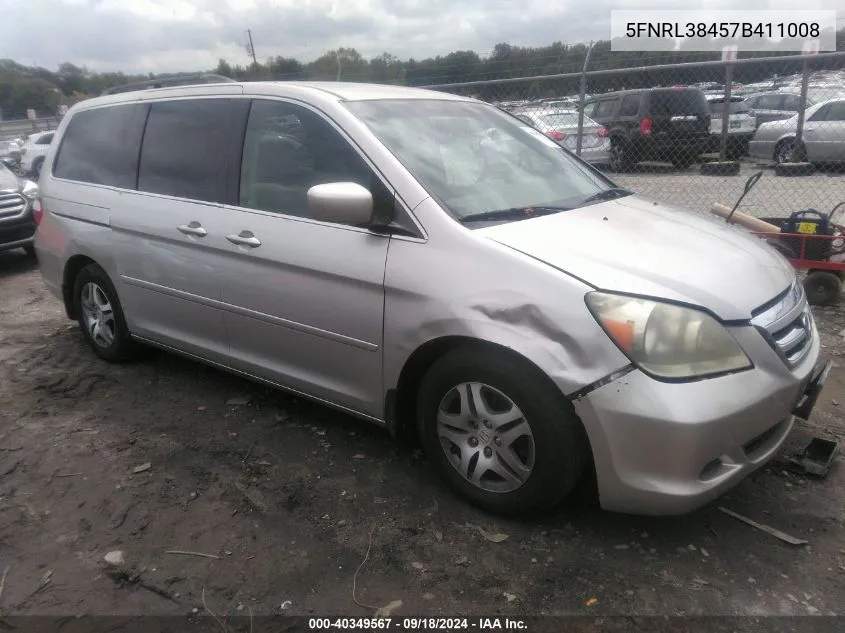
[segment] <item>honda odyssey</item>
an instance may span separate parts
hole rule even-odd
[[[796,417],[809,415],[830,368],[819,361],[819,338],[800,284],[785,259],[759,239],[721,222],[619,189],[605,176],[518,118],[477,100],[417,89],[347,83],[235,82],[128,91],[77,103],[64,118],[45,159],[36,206],[36,247],[44,281],[78,323],[92,350],[106,361],[127,360],[140,344],[153,345],[330,405],[390,429],[417,434],[431,461],[454,491],[489,511],[517,514],[553,507],[587,477],[595,479],[600,504],[610,510],[649,514],[683,513],[712,500],[775,455]]]

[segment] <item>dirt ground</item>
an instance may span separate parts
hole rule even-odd
[[[13,252],[0,254],[0,572],[0,618],[19,615],[164,614],[216,613],[372,615],[373,608],[403,601],[393,614],[487,615],[494,614],[783,615],[833,614],[845,611],[845,468],[835,466],[826,479],[814,480],[789,473],[776,461],[714,504],[681,518],[641,518],[570,507],[542,520],[518,522],[485,515],[453,497],[417,453],[395,447],[386,432],[356,420],[177,357],[155,351],[139,363],[116,366],[99,361],[43,285],[34,260]],[[789,443],[792,451],[813,434],[841,440],[845,437],[845,305],[815,310],[827,354],[839,360],[810,424],[798,428]],[[719,511],[718,504],[810,542],[804,546],[789,545]],[[105,554],[121,550],[126,561],[113,569],[104,563]]]

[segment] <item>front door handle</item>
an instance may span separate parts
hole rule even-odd
[[[234,244],[248,246],[253,248],[261,246],[261,241],[257,238],[254,235],[251,231],[245,230],[236,235],[233,234],[225,236],[227,240]]]
[[[181,225],[176,228],[181,232],[186,235],[191,235],[199,237],[204,237],[207,235],[207,231],[204,229],[200,223],[196,221],[193,221],[186,225]]]

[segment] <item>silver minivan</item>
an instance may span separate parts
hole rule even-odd
[[[108,362],[128,359],[140,344],[153,345],[323,402],[401,433],[415,433],[450,488],[487,510],[518,515],[552,507],[586,481],[596,486],[602,508],[644,514],[684,513],[716,497],[775,455],[798,416],[809,416],[831,365],[818,362],[820,341],[801,286],[788,262],[761,240],[718,221],[630,193],[513,115],[476,100],[411,88],[343,83],[266,82],[201,85],[129,92],[80,102],[63,119],[41,174],[36,247],[45,282],[79,324],[93,351]]]

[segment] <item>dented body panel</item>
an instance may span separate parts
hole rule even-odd
[[[548,265],[490,240],[480,232],[466,229],[448,219],[430,198],[418,211],[419,219],[441,213],[449,224],[441,225],[437,220],[425,223],[430,237],[426,243],[393,239],[389,249],[385,280],[385,384],[388,389],[396,387],[402,368],[416,349],[439,338],[459,336],[496,344],[511,349],[541,368],[565,394],[569,394],[629,364],[628,360],[606,336],[586,308],[584,297],[590,286]]]

